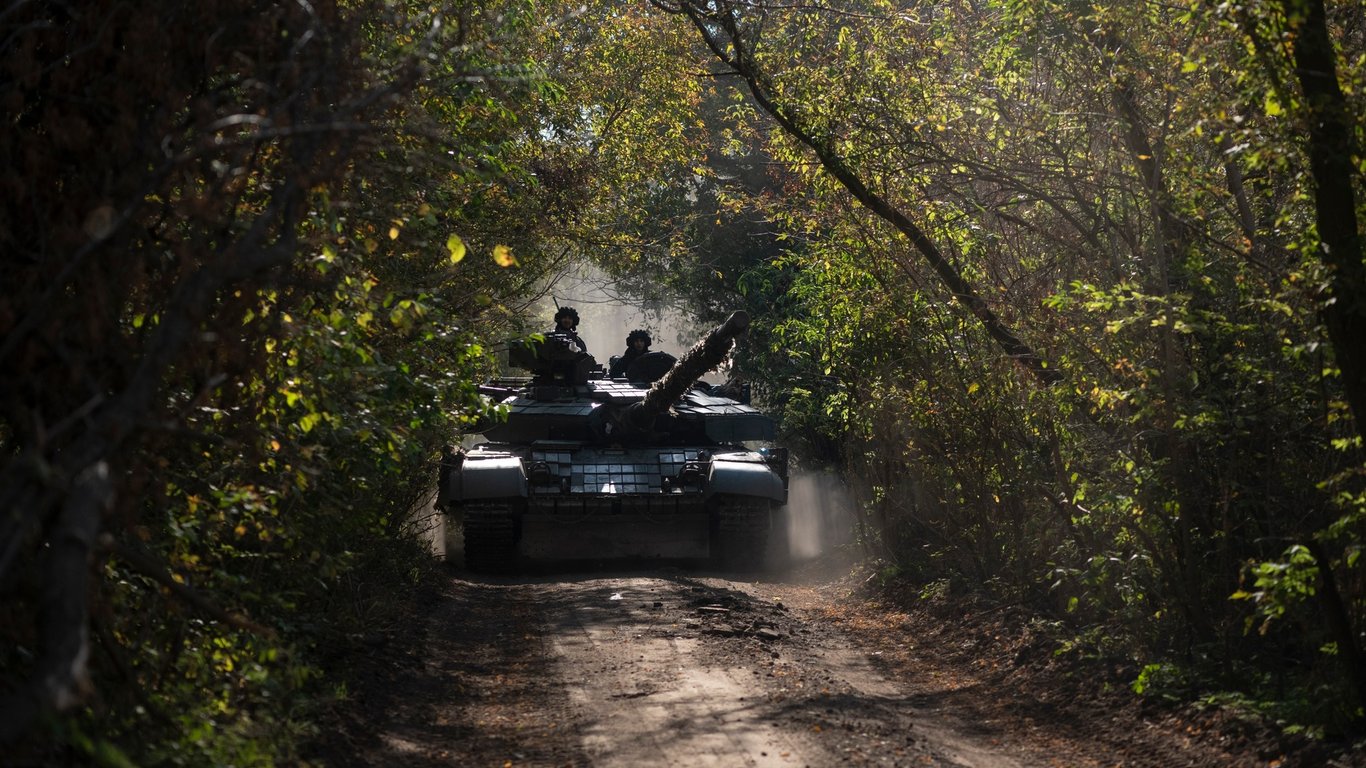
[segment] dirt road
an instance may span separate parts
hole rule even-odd
[[[649,576],[592,576],[528,582],[455,578],[429,618],[429,657],[412,667],[388,689],[388,720],[361,761],[370,764],[538,765],[819,766],[844,764],[1009,767],[1025,765],[994,746],[988,729],[968,737],[929,715],[932,702],[904,692],[875,669],[864,652],[851,646],[842,634],[805,619],[787,603],[799,593],[793,588],[674,573]]]
[[[817,766],[856,765],[1013,767],[1018,766],[1287,766],[1303,764],[1264,741],[1236,738],[1168,714],[1147,714],[1074,692],[1089,689],[1085,680],[1047,688],[1014,683],[1006,666],[1027,664],[1017,637],[1002,654],[938,621],[868,607],[837,586],[738,581],[694,572],[666,570],[514,579],[483,578],[455,572],[432,598],[418,625],[375,639],[375,653],[359,670],[348,723],[342,726],[325,762],[336,765],[585,766]]]

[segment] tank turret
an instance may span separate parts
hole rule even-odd
[[[746,313],[736,311],[677,360],[663,353],[650,353],[633,363],[626,379],[608,379],[592,357],[553,333],[510,347],[509,363],[530,372],[530,377],[506,377],[485,383],[479,390],[503,405],[505,418],[481,430],[489,441],[469,450],[451,453],[444,462],[439,501],[463,528],[465,563],[474,570],[507,570],[523,555],[542,559],[622,557],[709,558],[726,567],[757,567],[762,564],[773,518],[781,511],[787,496],[787,451],[749,448],[744,442],[772,440],[773,421],[746,402],[726,397],[699,379],[722,363],[751,320]],[[559,545],[576,544],[577,551],[565,553]]]
[[[722,363],[733,346],[735,338],[746,331],[750,324],[749,315],[743,311],[736,311],[723,323],[710,331],[670,367],[664,375],[653,382],[642,399],[623,408],[605,410],[599,418],[596,431],[600,437],[620,440],[647,437],[660,416],[694,387],[702,376]]]

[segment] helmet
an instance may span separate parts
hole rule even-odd
[[[641,329],[635,329],[630,332],[626,338],[626,342],[628,346],[638,339],[643,339],[647,348],[652,344],[652,338],[648,331]]]
[[[561,306],[558,310],[553,319],[557,325],[562,317],[568,317],[572,319],[573,323],[573,328],[577,328],[580,320],[577,312],[574,308],[566,306]]]

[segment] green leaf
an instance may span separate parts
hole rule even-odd
[[[449,259],[452,264],[458,264],[465,257],[467,249],[461,238],[457,235],[453,234],[446,240],[446,247],[449,253]]]
[[[318,423],[322,418],[321,414],[315,412],[307,414],[299,420],[298,424],[301,430],[306,434],[310,432]]]

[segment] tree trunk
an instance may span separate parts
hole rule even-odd
[[[1328,31],[1323,0],[1283,0],[1282,7],[1288,19],[1300,19],[1292,37],[1295,74],[1302,88],[1311,174],[1315,188],[1315,213],[1319,242],[1319,257],[1329,270],[1328,284],[1320,296],[1320,312],[1341,369],[1343,386],[1359,435],[1366,435],[1366,344],[1366,274],[1353,180],[1357,150],[1353,139],[1354,119],[1338,80],[1335,52]]]
[[[1333,573],[1331,561],[1318,541],[1310,539],[1305,546],[1316,561],[1319,572],[1319,582],[1316,595],[1330,635],[1338,646],[1339,658],[1343,661],[1347,675],[1357,695],[1359,704],[1366,705],[1366,657],[1357,641],[1347,609]]]

